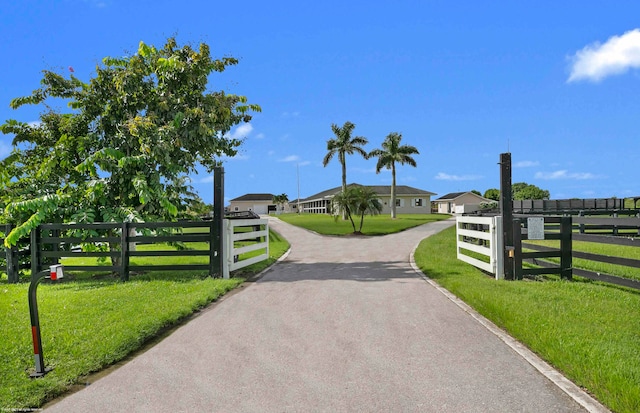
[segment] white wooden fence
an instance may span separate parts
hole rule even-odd
[[[490,217],[456,216],[457,242],[457,258],[463,261],[495,275],[496,279],[500,279],[504,278],[504,271],[502,237],[502,221],[500,216]],[[465,254],[463,250],[471,251],[489,258],[489,262]]]
[[[224,232],[223,237],[225,256],[223,259],[223,277],[227,280],[230,276],[230,272],[264,260],[269,258],[269,236],[268,219],[242,219],[236,220],[224,219]],[[251,244],[236,248],[235,241],[254,240],[262,236],[264,241]],[[241,254],[259,250],[265,250],[259,255],[241,260],[239,259]],[[237,227],[251,227],[251,230],[246,232],[236,232]],[[255,230],[257,226],[259,228],[264,225],[264,229]]]

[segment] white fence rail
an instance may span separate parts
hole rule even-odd
[[[224,219],[224,245],[225,257],[223,257],[223,277],[227,280],[230,276],[230,272],[264,260],[269,258],[269,228],[267,219],[242,219],[236,220]],[[239,247],[235,248],[235,242],[240,241],[254,240],[258,238],[264,238],[263,242],[257,242]],[[259,255],[241,260],[239,258],[241,254],[260,250],[264,251]],[[235,232],[238,227],[251,227],[250,231],[246,231]],[[255,229],[263,227],[264,225],[264,229]]]
[[[456,218],[457,258],[460,260],[475,266],[487,272],[494,274],[497,280],[504,278],[504,272],[502,238],[502,222],[500,216],[494,217],[483,217],[459,216]],[[489,257],[489,262],[465,254],[463,250]]]

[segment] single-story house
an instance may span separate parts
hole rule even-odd
[[[482,203],[490,203],[495,201],[485,198],[475,193],[469,191],[467,192],[456,192],[447,194],[435,200],[434,201],[438,213],[450,213],[448,214],[471,212],[479,210]]]
[[[276,206],[273,200],[274,195],[267,193],[251,193],[232,199],[228,208],[228,212],[252,211],[258,214],[267,214],[271,211],[276,211]]]
[[[431,213],[431,203],[430,199],[435,193],[424,190],[403,185],[396,185],[396,213],[400,214]],[[316,194],[304,199],[300,200],[300,213],[331,213],[331,202],[334,196],[343,189],[339,186]],[[383,206],[383,214],[390,213],[391,189],[391,185],[362,185],[354,183],[347,186],[363,186],[371,188],[378,196]]]

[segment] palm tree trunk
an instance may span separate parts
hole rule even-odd
[[[393,161],[391,165],[392,175],[391,196],[391,201],[392,205],[391,212],[391,217],[392,219],[396,219],[396,175],[395,164]]]
[[[342,167],[342,190],[343,194],[346,193],[347,184],[346,183],[346,160],[343,153],[342,155],[341,153],[341,157],[340,159]],[[347,220],[347,212],[345,211],[342,218],[343,220]],[[355,231],[355,224],[354,226],[354,233]]]

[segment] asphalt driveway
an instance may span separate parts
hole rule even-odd
[[[482,324],[477,318],[420,276],[411,266],[410,255],[420,240],[454,224],[451,220],[428,224],[397,234],[380,237],[326,237],[271,219],[271,226],[292,243],[290,254],[257,281],[209,308],[149,350],[84,389],[65,398],[47,408],[51,412],[373,412],[581,412],[588,411],[547,377],[557,375],[553,370],[545,376],[505,340]],[[604,410],[582,393],[577,398],[592,411]]]

